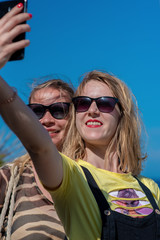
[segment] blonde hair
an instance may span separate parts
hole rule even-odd
[[[81,95],[83,90],[85,86],[89,81],[93,80],[104,83],[112,90],[113,96],[119,99],[119,103],[118,104],[121,114],[117,128],[115,133],[108,146],[107,146],[105,158],[105,168],[107,169],[109,162],[109,157],[112,151],[116,145],[116,152],[118,156],[120,163],[120,169],[124,172],[130,172],[134,175],[138,175],[142,169],[142,162],[147,157],[142,155],[141,146],[141,129],[142,123],[139,114],[135,96],[131,92],[124,82],[112,75],[105,72],[97,71],[95,70],[90,72],[85,75],[76,92],[75,96]],[[86,157],[85,144],[76,127],[75,118],[75,111],[72,105],[72,117],[66,138],[64,143],[62,152],[71,158],[75,160],[79,159],[83,159]]]
[[[59,90],[61,92],[65,92],[68,96],[70,99],[71,101],[74,94],[74,92],[72,84],[69,84],[60,79],[52,79],[47,81],[46,81],[43,83],[39,84],[33,88],[33,89],[30,94],[29,101],[30,104],[31,100],[33,97],[36,91],[37,91],[44,88],[51,88]]]

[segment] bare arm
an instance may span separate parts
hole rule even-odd
[[[34,113],[25,105],[21,99],[17,96],[13,102],[5,104],[0,104],[0,112],[5,122],[21,141],[24,146],[31,156],[37,172],[43,184],[47,187],[51,188],[55,188],[61,184],[62,178],[62,159],[55,146],[54,146],[48,133],[40,123]],[[13,91],[4,80],[0,76],[0,103],[6,100],[6,99],[10,99],[13,95]]]
[[[47,132],[39,122],[37,118],[34,114],[23,102],[18,96],[12,101],[10,103],[6,103],[6,99],[11,99],[14,94],[13,90],[0,76],[0,113],[6,123],[14,133],[15,133],[31,156],[37,172],[42,182],[46,187],[51,188],[55,188],[59,186],[62,180],[63,176],[62,165],[62,161],[61,157],[56,148],[53,144],[49,135]],[[24,40],[16,43],[12,43],[12,39],[16,36],[21,32],[25,32],[30,30],[29,24],[20,24],[21,26],[19,28],[19,23],[23,22],[29,19],[31,17],[25,13],[20,13],[19,15],[20,9],[17,8],[19,7],[15,7],[7,14],[0,21],[0,69],[5,65],[9,58],[16,50],[20,49],[29,45],[29,40]]]

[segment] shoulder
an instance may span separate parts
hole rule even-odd
[[[9,179],[11,174],[11,167],[14,165],[12,164],[7,164],[3,166],[0,168],[0,181],[2,178],[6,178],[5,177]]]
[[[71,171],[69,172],[74,171],[77,169],[81,169],[79,161],[72,160],[72,159],[61,153],[60,154],[62,158],[63,164],[63,169],[66,170]]]
[[[4,200],[8,187],[9,182],[11,175],[11,166],[8,164],[0,168],[0,210],[3,204]]]
[[[160,190],[158,185],[153,179],[146,177],[145,177],[141,175],[137,177],[139,178],[138,179],[149,188],[152,193],[154,197],[157,201],[160,208]]]
[[[0,168],[0,192],[2,193],[7,188],[11,177],[11,173],[13,164],[11,163],[12,164],[7,164],[1,167]]]
[[[83,167],[87,168],[90,172],[94,175],[94,174],[97,170],[97,168],[91,164],[87,162],[84,160],[79,159],[75,160],[72,159],[63,154],[60,153],[62,158],[63,164],[63,168],[64,178],[68,175],[67,179],[68,178],[72,180],[71,181],[74,179],[79,178],[83,179],[86,178],[84,172],[82,168]]]
[[[53,196],[59,199],[65,199],[73,192],[77,191],[77,189],[81,186],[83,186],[85,180],[85,176],[83,171],[80,165],[79,161],[72,160],[72,159],[61,153],[60,153],[62,158],[63,164],[63,179],[61,184],[58,188],[53,191],[51,191],[52,196]]]
[[[138,179],[144,184],[151,190],[155,188],[159,188],[157,183],[152,179],[141,175],[140,176],[139,174]]]
[[[15,162],[10,162],[12,163],[9,163],[1,167],[0,168],[0,187],[5,181],[7,185],[7,183],[8,183],[12,174],[13,169],[15,168],[14,163]],[[27,164],[25,167],[25,168],[29,168],[30,170],[31,166]],[[18,164],[17,173],[19,172],[19,166]]]

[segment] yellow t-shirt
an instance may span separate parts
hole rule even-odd
[[[106,198],[112,210],[114,210],[132,217],[143,217],[149,214],[153,211],[151,206],[143,191],[135,178],[130,173],[126,174],[115,173],[102,169],[97,168],[91,164],[81,160],[76,162],[67,157],[62,154],[63,164],[63,169],[64,175],[62,183],[60,187],[54,191],[51,192],[57,212],[64,226],[67,236],[71,240],[98,240],[101,236],[101,228],[102,226],[100,213],[95,199],[89,187],[83,171],[80,166],[81,165],[89,169],[96,182]],[[159,207],[160,207],[160,191],[157,184],[152,180],[141,175],[139,178],[151,191]]]

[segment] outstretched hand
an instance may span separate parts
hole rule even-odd
[[[30,19],[31,19],[32,15],[27,13],[21,13],[23,8],[23,4],[21,4],[21,3],[16,6],[9,12],[3,17],[0,20],[0,69],[7,63],[13,53],[23,48],[27,47],[30,43],[30,41],[26,39],[16,42],[12,42],[14,38],[18,36],[19,34],[30,31],[30,27],[29,25],[25,23],[24,24],[22,23]]]

